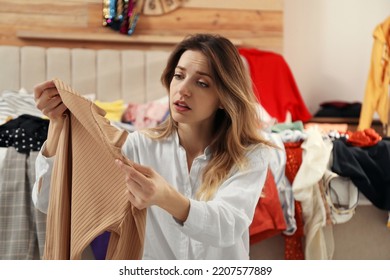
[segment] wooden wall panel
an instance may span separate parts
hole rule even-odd
[[[266,10],[275,11],[283,11],[283,0],[239,0],[235,1],[217,0],[187,0],[183,2],[183,6],[186,7],[208,8],[217,9],[222,9],[245,10],[257,10],[268,11]]]
[[[238,41],[244,46],[256,47],[281,53],[283,45],[283,6],[282,0],[183,0],[183,7],[164,15],[158,16],[149,16],[141,15],[134,34],[153,38],[157,38],[173,36],[169,43],[156,41],[147,43],[136,40],[136,36],[127,36],[102,26],[102,12],[103,0],[64,0],[60,1],[46,0],[1,0],[0,11],[0,45],[34,45],[46,47],[77,47],[99,49],[105,48],[122,49],[126,48],[157,49],[171,48],[176,39],[191,33],[205,32],[218,33]],[[45,36],[27,36],[31,34],[42,34]]]

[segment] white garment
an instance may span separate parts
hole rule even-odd
[[[324,140],[318,128],[319,127],[312,127],[306,130],[308,136],[301,146],[303,150],[302,162],[292,185],[293,192],[295,199],[301,203],[304,223],[305,243],[305,259],[311,260],[326,259],[332,259],[334,251],[334,243],[332,230],[326,224],[326,213],[325,206],[322,199],[319,184],[325,173],[332,149],[333,145],[329,138]]]
[[[179,141],[177,133],[165,140],[159,141],[153,140],[136,131],[130,134],[122,148],[124,155],[136,162],[154,169],[167,180],[169,184],[190,199],[190,211],[186,222],[182,225],[176,222],[170,214],[156,206],[149,207],[147,213],[145,243],[143,259],[249,259],[249,226],[253,218],[256,205],[265,182],[270,155],[270,148],[256,148],[249,152],[247,156],[249,161],[246,169],[241,171],[233,170],[227,180],[223,182],[212,200],[206,202],[195,200],[195,194],[200,185],[202,171],[211,157],[207,147],[204,154],[194,159],[190,172],[188,172],[186,153],[183,147],[179,145]],[[41,191],[33,190],[33,203],[42,209],[49,194],[50,174],[50,163],[40,154],[37,159],[36,172],[42,181]]]
[[[36,176],[32,192],[32,200],[36,208],[42,212],[47,214],[49,202],[49,193],[50,189],[51,175],[54,164],[54,157],[47,158],[42,155],[42,151],[47,150],[45,149],[46,143],[45,141],[36,159],[35,168],[35,176]],[[42,181],[42,183],[38,182]]]
[[[8,118],[16,118],[23,114],[27,114],[39,117],[44,117],[41,111],[37,109],[34,99],[34,95],[32,93],[28,93],[25,89],[20,89],[19,91],[5,90],[1,93],[0,98],[0,124],[4,124]]]
[[[0,147],[0,178],[0,191],[2,190],[3,182],[3,173],[6,171],[4,170],[3,172],[5,157],[6,159],[7,149],[9,148],[4,147]]]

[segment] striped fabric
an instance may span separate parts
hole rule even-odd
[[[54,81],[64,103],[70,109],[70,114],[66,117],[64,127],[61,133],[52,175],[50,198],[48,212],[44,259],[80,259],[83,251],[96,237],[106,231],[111,232],[106,259],[138,259],[142,257],[145,232],[146,210],[137,210],[128,201],[125,194],[125,182],[122,174],[115,164],[114,159],[119,158],[126,161],[121,152],[121,148],[127,136],[127,132],[119,130],[110,124],[104,116],[105,112],[90,101],[75,92],[60,80]]]
[[[0,95],[0,124],[4,123],[10,119],[14,119],[23,114],[26,114],[39,117],[43,117],[43,114],[36,108],[33,94],[31,94],[22,89],[18,91],[4,90]]]

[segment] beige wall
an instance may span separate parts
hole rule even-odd
[[[315,113],[319,108],[319,104],[324,101],[341,100],[352,102],[357,101],[362,102],[368,73],[373,39],[372,33],[376,25],[390,15],[390,0],[384,0],[294,0],[286,0],[284,4],[284,55],[293,72],[302,95],[311,112]]]
[[[170,38],[173,43],[189,33],[202,32],[220,33],[230,38],[247,45],[281,52],[283,48],[283,11],[282,0],[248,0],[244,1],[230,0],[215,0],[211,1],[197,0],[189,0],[183,1],[183,7],[167,14],[160,16],[141,16],[137,25],[135,35],[130,38],[102,26],[102,12],[103,0],[33,0],[1,0],[0,11],[0,45],[29,45],[104,48],[165,48],[167,44],[159,44],[159,36]],[[133,42],[138,35],[142,35],[145,40],[150,39],[155,42],[149,44]],[[31,39],[32,36],[42,36],[44,39]],[[121,40],[125,42],[117,42]]]

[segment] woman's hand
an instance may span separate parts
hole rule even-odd
[[[63,115],[67,108],[63,103],[58,91],[53,81],[50,80],[37,85],[34,88],[34,96],[37,108],[46,116],[51,120],[56,121],[63,121]]]
[[[125,176],[127,191],[128,199],[136,208],[141,209],[146,208],[152,205],[157,205],[164,200],[164,193],[170,188],[167,182],[158,174],[152,169],[135,163],[131,167],[120,160],[115,160],[117,164],[123,172]]]
[[[180,222],[184,222],[188,216],[190,206],[189,199],[185,197],[170,186],[164,178],[154,170],[148,167],[133,162],[131,167],[117,158],[116,163],[125,175],[128,199],[136,208],[143,209],[155,204],[168,212]]]
[[[36,103],[36,107],[46,116],[50,119],[48,134],[45,146],[45,150],[42,151],[44,155],[50,157],[55,155],[60,133],[62,129],[64,121],[64,114],[67,108],[63,103],[58,91],[55,86],[54,82],[50,80],[37,85],[34,88],[34,98]]]

